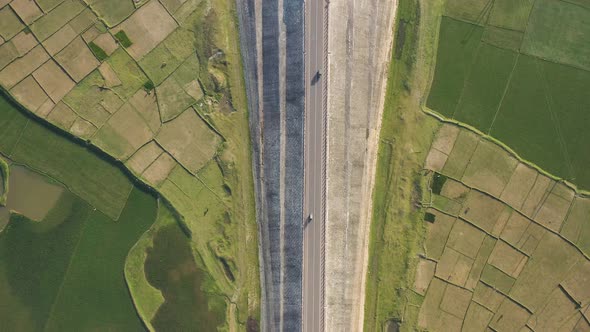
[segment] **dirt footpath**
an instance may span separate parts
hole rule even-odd
[[[392,28],[398,1],[384,0],[358,0],[342,1],[334,0],[329,3],[329,47],[328,124],[327,204],[325,273],[326,277],[325,293],[326,297],[325,327],[331,331],[362,331],[365,297],[364,293],[368,250],[370,216],[378,140],[393,33]]]

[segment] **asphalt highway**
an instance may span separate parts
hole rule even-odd
[[[323,291],[323,238],[322,234],[324,226],[324,163],[325,133],[323,99],[325,98],[323,89],[326,70],[323,66],[324,58],[324,12],[328,3],[327,0],[305,0],[305,78],[306,82],[305,99],[304,162],[305,176],[304,183],[303,228],[303,297],[302,301],[303,317],[303,331],[310,332],[320,332],[323,327],[323,312],[324,308]],[[313,219],[309,220],[311,214]]]

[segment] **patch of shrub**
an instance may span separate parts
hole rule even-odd
[[[435,173],[431,186],[432,192],[435,194],[440,195],[442,188],[445,183],[447,179],[447,177],[441,174],[437,173]]]
[[[143,84],[143,89],[147,92],[149,93],[150,92],[155,88],[153,81],[149,80]]]
[[[106,52],[96,44],[94,42],[90,42],[88,45],[92,52],[99,61],[104,61],[108,56]]]
[[[434,214],[430,213],[426,212],[428,213],[425,213],[424,220],[428,222],[433,223],[435,222],[436,216]]]
[[[123,47],[127,48],[134,44],[132,42],[123,30],[122,30],[118,32],[113,36],[119,41],[119,42]]]

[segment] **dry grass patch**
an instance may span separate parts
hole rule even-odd
[[[48,97],[46,101],[42,106],[41,104],[40,108],[34,113],[43,118],[44,118],[48,115],[55,106],[55,103],[49,98]]]
[[[162,182],[166,179],[172,170],[177,164],[175,160],[167,153],[162,153],[144,172],[142,175],[150,184],[158,188]]]
[[[481,140],[476,149],[466,169],[462,181],[468,185],[489,193],[496,197],[500,196],[510,179],[513,172],[518,164],[517,160],[500,147],[494,143],[486,140]]]
[[[148,93],[142,89],[136,92],[131,98],[129,102],[142,117],[150,128],[153,133],[157,133],[161,126],[160,115],[155,93]]]
[[[108,121],[106,125],[101,128],[93,139],[94,143],[116,158],[121,160],[125,160],[141,147],[153,138],[153,134],[143,119],[130,104],[125,104],[122,108],[113,115]]]
[[[76,113],[72,111],[69,107],[62,102],[59,102],[55,107],[48,116],[47,119],[52,123],[65,130],[69,130],[74,123],[78,117]]]
[[[161,85],[156,88],[156,93],[158,97],[158,103],[161,114],[162,121],[165,122],[173,119],[193,104],[196,100],[186,93],[181,85],[179,84],[174,76],[169,76]]]
[[[9,41],[0,45],[0,70],[7,66],[9,64],[18,57],[19,57],[19,53],[13,43]]]
[[[588,223],[588,216],[590,216],[590,198],[586,197],[576,197],[574,201],[570,212],[560,232],[566,238],[574,243],[583,251],[588,255],[590,255],[590,223]]]
[[[523,328],[529,319],[530,313],[524,308],[508,298],[504,298],[504,300],[498,309],[491,321],[489,325],[492,328],[497,331],[520,331],[521,328]]]
[[[99,35],[91,42],[93,42],[103,50],[104,50],[106,54],[110,56],[118,47],[118,45],[112,36],[108,33],[104,33]]]
[[[69,25],[65,25],[59,30],[54,34],[44,41],[42,43],[46,49],[52,56],[56,54],[62,50],[76,38],[77,34],[75,30]]]
[[[492,312],[496,312],[504,300],[505,296],[493,288],[481,282],[479,282],[475,288],[473,295],[473,301],[481,305],[486,308]]]
[[[104,80],[105,86],[110,88],[118,86],[119,86],[123,83],[121,81],[115,72],[112,68],[107,62],[103,62],[98,68],[99,71]]]
[[[514,285],[510,293],[511,297],[534,312],[539,311],[551,293],[566,276],[569,270],[578,262],[581,257],[578,251],[571,246],[556,235],[546,231],[538,246],[531,258]]]
[[[64,49],[60,52],[59,52],[55,58],[64,68],[76,82],[80,82],[86,76],[100,65],[99,61],[97,60],[80,36],[78,37]]]
[[[466,290],[456,286],[448,284],[445,291],[443,298],[441,301],[440,308],[444,311],[462,319],[464,317],[472,297],[472,293]]]
[[[578,303],[579,307],[582,307],[586,305],[590,302],[590,261],[582,258],[580,261],[569,273],[567,277],[561,284],[561,285],[570,296]]]
[[[488,263],[494,266],[503,272],[509,275],[514,278],[518,278],[528,259],[524,254],[516,250],[504,242],[502,241],[497,241],[495,246],[490,256]]]
[[[128,51],[134,59],[139,60],[167,37],[177,26],[175,20],[171,17],[163,6],[157,1],[151,1],[133,13],[128,19],[112,30],[113,34],[123,30],[133,44],[127,48]],[[155,21],[159,24],[154,24]]]
[[[36,19],[42,16],[43,14],[41,10],[33,0],[14,0],[9,4],[12,8],[25,24],[30,24]]]
[[[31,111],[35,112],[47,101],[48,97],[39,84],[37,83],[33,77],[29,76],[28,77],[12,88],[10,91],[17,101]]]
[[[521,211],[529,217],[533,218],[540,204],[543,200],[547,194],[549,189],[553,185],[554,181],[549,178],[545,175],[539,174],[522,207]]]
[[[101,31],[97,26],[97,24],[95,24],[82,33],[81,36],[84,40],[85,42],[89,43],[92,41],[101,34],[105,32]]]
[[[420,328],[427,329],[427,328],[432,329],[434,327],[439,325],[440,312],[439,306],[442,300],[447,284],[443,281],[435,277],[431,282],[419,312],[418,325]]]
[[[478,252],[470,271],[466,282],[464,286],[466,289],[473,290],[476,286],[480,278],[487,261],[495,245],[496,241],[493,237],[486,236]]]
[[[488,233],[492,233],[496,225],[503,213],[503,211],[509,208],[499,201],[487,195],[477,191],[473,190],[468,194],[461,213],[461,217],[471,222]]]
[[[520,209],[522,206],[529,192],[535,183],[538,172],[530,167],[523,163],[519,163],[513,173],[508,183],[499,197],[504,202],[516,209]]]
[[[49,59],[49,55],[44,50],[40,44],[23,57],[14,61],[4,68],[0,73],[0,82],[5,88],[9,89],[25,78]]]
[[[84,139],[88,139],[93,136],[98,129],[97,127],[96,127],[91,123],[79,117],[74,121],[74,122],[70,128],[70,133],[71,133],[76,136]]]
[[[442,173],[452,178],[461,179],[468,164],[479,142],[480,138],[475,134],[467,130],[460,130],[452,150],[446,163],[442,171]]]
[[[51,11],[34,22],[30,27],[30,28],[40,41],[44,41],[45,40],[56,32],[85,9],[85,4],[79,0],[64,0],[61,4]]]
[[[432,209],[430,209],[426,212],[433,214],[436,220],[432,223],[427,223],[427,232],[425,246],[426,253],[428,257],[437,260],[440,258],[443,252],[449,235],[455,222],[456,218],[447,215]]]
[[[484,307],[474,302],[471,302],[467,311],[463,324],[462,331],[485,331],[494,313],[490,311]]]
[[[436,263],[430,260],[420,258],[417,267],[414,285],[414,289],[417,293],[421,295],[425,295],[429,285],[431,281],[434,276],[435,271]]]
[[[475,258],[486,234],[470,224],[459,219],[454,225],[447,242],[447,246],[471,258]]]
[[[520,242],[523,236],[527,230],[531,222],[528,218],[518,213],[513,213],[510,217],[502,232],[500,236],[503,240],[512,245],[517,246]]]
[[[445,163],[447,162],[448,156],[442,152],[436,149],[432,148],[429,152],[425,162],[425,168],[431,170],[438,172],[441,172],[444,167]]]
[[[189,108],[175,119],[163,125],[156,139],[158,143],[176,159],[180,163],[189,170],[195,172],[199,170],[204,164],[214,156],[222,139],[214,132],[207,125],[197,114],[195,110]]]
[[[53,60],[49,60],[32,74],[52,100],[53,102],[57,103],[70,91],[75,87],[75,83]]]
[[[155,141],[152,141],[140,148],[131,158],[126,161],[126,166],[136,173],[138,174],[142,174],[148,166],[154,162],[164,151]]]
[[[447,179],[444,184],[441,191],[441,195],[456,201],[463,203],[467,196],[470,190],[470,188],[466,186],[462,183],[458,181],[451,179]]]
[[[18,34],[10,41],[14,46],[17,51],[18,56],[23,56],[36,46],[39,45],[33,34],[23,31]]]
[[[469,274],[474,262],[472,258],[468,257],[449,247],[446,247],[436,267],[435,275],[441,279],[459,286],[464,286],[468,278]]]

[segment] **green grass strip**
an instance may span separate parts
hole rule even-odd
[[[122,46],[126,48],[127,48],[134,44],[132,42],[124,31],[125,30],[121,30],[115,34],[114,37],[119,41]]]
[[[7,197],[9,188],[9,172],[10,174],[8,163],[7,165],[6,161],[1,158],[0,159],[0,177],[2,180],[2,187],[3,185],[2,195],[0,195],[0,206],[5,206],[6,204]]]
[[[88,45],[92,52],[98,60],[102,62],[103,61],[108,57],[107,53],[101,48],[93,42],[90,42]]]

